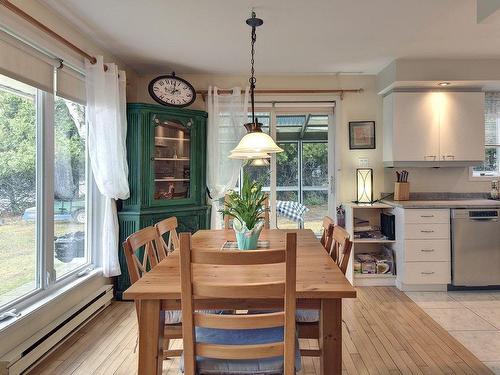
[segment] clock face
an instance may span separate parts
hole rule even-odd
[[[165,76],[161,76],[154,79],[150,82],[148,89],[151,96],[154,100],[163,105],[166,105],[180,107],[184,107],[193,103],[196,98],[196,93],[192,85],[184,79],[171,75],[167,75]]]

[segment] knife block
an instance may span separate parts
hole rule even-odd
[[[394,200],[397,201],[404,201],[409,200],[410,191],[409,188],[409,182],[395,182],[394,193]]]

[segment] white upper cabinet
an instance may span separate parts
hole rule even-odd
[[[478,92],[395,92],[384,97],[384,146],[383,155],[385,164],[390,166],[407,165],[411,166],[458,165],[473,164],[484,159],[484,93]]]
[[[440,150],[441,160],[452,161],[482,161],[485,155],[484,144],[485,146],[484,93],[470,92],[454,92],[447,95],[443,98],[443,113],[440,124]]]

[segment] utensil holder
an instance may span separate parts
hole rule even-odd
[[[409,187],[409,182],[395,182],[394,193],[394,200],[397,201],[402,201],[409,200],[409,196],[410,192]]]

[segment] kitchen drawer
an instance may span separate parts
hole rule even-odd
[[[451,275],[450,262],[406,262],[404,265],[405,269],[403,282],[407,284],[447,284],[451,282]]]
[[[450,239],[450,227],[449,223],[445,224],[440,224],[435,223],[431,224],[405,224],[405,239]]]
[[[450,223],[450,213],[449,209],[405,209],[405,222],[414,224],[425,223]]]
[[[415,261],[422,262],[428,261],[432,262],[437,261],[444,261],[449,262],[451,259],[450,239],[435,239],[431,240],[405,240],[405,262]]]

